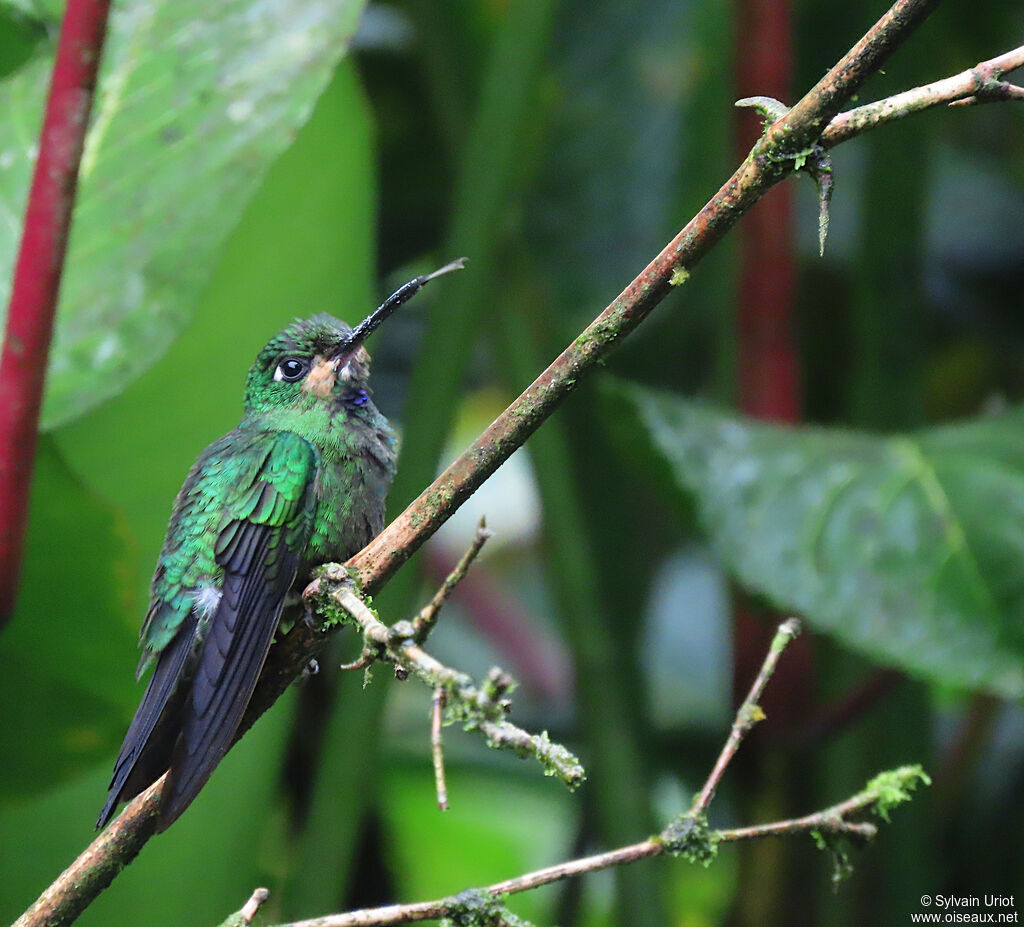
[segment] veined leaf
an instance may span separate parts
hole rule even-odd
[[[670,464],[678,489],[694,502],[703,528],[727,567],[746,587],[875,658],[939,682],[1015,697],[1024,695],[1024,408],[993,418],[892,437],[814,428],[787,428],[751,422],[712,407],[636,387],[626,388],[657,453]]]
[[[95,104],[80,173],[80,185],[58,315],[42,419],[43,428],[64,422],[111,396],[160,357],[189,318],[197,294],[207,280],[217,252],[268,169],[308,117],[356,27],[364,0],[227,0],[213,5],[192,0],[132,0],[114,6]],[[41,55],[0,85],[0,304],[6,305],[51,59]]]

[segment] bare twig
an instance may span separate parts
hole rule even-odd
[[[444,762],[442,730],[443,722],[443,714],[446,701],[446,689],[442,686],[435,687],[432,704],[431,743],[438,807],[443,811],[449,810]]]
[[[243,908],[231,915],[223,923],[219,927],[249,927],[261,907],[270,898],[270,893],[268,889],[262,887],[255,889]]]
[[[270,894],[267,888],[261,887],[256,889],[241,911],[241,915],[243,924],[247,925],[251,923],[262,904],[268,900]]]
[[[1004,54],[988,60],[958,74],[837,115],[821,135],[821,144],[828,149],[866,131],[935,106],[1024,99],[1024,89],[1000,80],[1003,75],[1024,66],[1024,45]]]
[[[760,670],[746,697],[738,710],[728,738],[713,768],[700,792],[695,799],[689,814],[696,816],[702,814],[710,803],[723,774],[746,734],[757,722],[764,719],[765,715],[758,703],[763,692],[775,669],[779,658],[786,647],[799,633],[800,625],[796,618],[789,618],[779,626]]]
[[[0,362],[0,629],[11,618],[16,600],[44,380],[77,183],[78,172],[109,11],[109,0],[69,0],[63,18],[13,281]]]
[[[874,822],[849,819],[854,815],[873,812],[886,821],[891,808],[907,799],[914,786],[929,779],[918,767],[904,767],[881,774],[853,797],[813,814],[751,827],[709,831],[703,823],[703,814],[726,765],[735,754],[744,733],[756,718],[756,705],[782,653],[799,629],[795,618],[781,624],[753,686],[739,709],[722,753],[692,809],[669,824],[660,835],[607,852],[568,861],[481,888],[437,900],[354,911],[290,923],[280,927],[375,927],[451,917],[483,909],[511,894],[531,890],[550,883],[667,854],[683,857],[692,862],[708,862],[716,855],[718,844],[800,833],[838,835],[869,841],[878,830]]]
[[[514,665],[516,678],[527,688],[552,701],[564,701],[572,696],[573,670],[566,644],[552,630],[536,624],[529,616],[529,610],[521,598],[490,573],[482,571],[471,571],[459,585],[459,597],[470,625],[483,636],[492,647]],[[449,557],[439,544],[425,551],[424,570],[428,578],[440,582],[450,573],[458,558]]]
[[[466,575],[469,568],[486,542],[494,534],[486,526],[485,517],[481,517],[472,544],[456,566],[446,578],[432,599],[412,622],[414,641],[423,644],[436,623],[439,612],[456,586]]]
[[[377,658],[374,652],[368,648],[364,648],[359,657],[354,661],[339,665],[340,671],[349,671],[367,668],[373,664]]]

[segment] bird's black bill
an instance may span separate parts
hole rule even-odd
[[[355,327],[335,356],[339,357],[350,354],[372,334],[395,310],[413,297],[428,282],[447,273],[464,268],[467,258],[461,257],[428,274],[417,276],[403,285],[390,296],[372,313]]]

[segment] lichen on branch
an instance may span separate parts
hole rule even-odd
[[[348,616],[364,635],[364,657],[390,662],[405,673],[415,676],[433,690],[441,688],[445,691],[445,723],[460,723],[466,731],[482,731],[490,747],[510,750],[520,757],[533,756],[543,767],[546,775],[556,777],[571,789],[578,787],[587,777],[579,759],[562,745],[552,742],[545,731],[535,735],[522,729],[507,720],[511,709],[510,695],[514,685],[512,678],[498,668],[493,668],[483,683],[478,685],[466,674],[446,666],[425,651],[419,642],[437,619],[434,614],[428,624],[419,626],[407,620],[387,626],[356,591],[355,581],[346,569],[335,563],[321,568],[305,595],[308,604],[336,621]],[[465,568],[461,563],[456,569],[464,576]],[[445,589],[455,584],[446,583]]]

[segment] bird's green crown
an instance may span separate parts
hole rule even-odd
[[[360,346],[339,357],[339,351],[353,331],[350,326],[328,314],[321,313],[305,320],[297,319],[272,338],[261,351],[249,372],[245,400],[246,412],[264,411],[285,406],[303,405],[319,401],[334,402],[346,396],[361,394],[368,397],[369,354]]]

